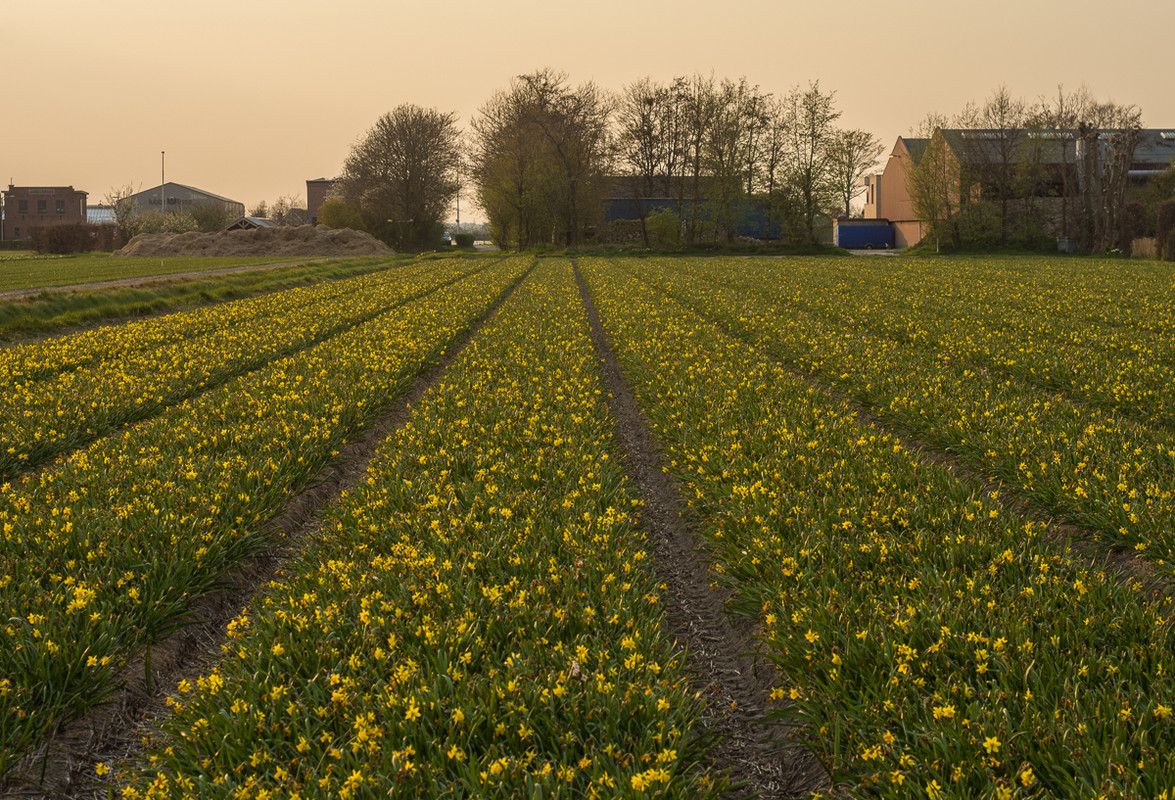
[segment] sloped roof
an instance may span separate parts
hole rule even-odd
[[[167,185],[174,185],[188,190],[192,192],[201,194],[213,199],[219,200],[226,203],[235,203],[240,202],[195,187],[169,182]]]
[[[930,140],[928,138],[908,137],[899,137],[899,138],[909,153],[912,160],[915,165],[919,163],[923,155]]]
[[[202,196],[208,199],[217,201],[228,204],[235,204],[240,205],[239,201],[236,201],[199,188],[169,181],[161,185],[168,188],[172,187],[184,190],[191,193]],[[137,192],[130,197],[137,198],[145,196],[155,196],[162,187],[158,186],[153,187]]]
[[[244,216],[227,226],[225,230],[235,230],[279,227],[279,223],[275,221],[258,217]]]
[[[957,158],[973,163],[983,161],[993,162],[1002,159],[1002,147],[1010,147],[1008,154],[1010,163],[1016,163],[1030,155],[1033,161],[1044,164],[1072,163],[1074,159],[1076,131],[1030,131],[1026,129],[1001,130],[993,129],[940,129],[945,141]]]
[[[1170,165],[1175,157],[1175,127],[1163,129],[1143,129],[1142,137],[1134,153],[1134,162],[1141,163],[1166,166]]]
[[[1031,153],[1033,159],[1043,164],[1073,163],[1077,152],[1076,141],[1079,137],[1077,130],[1049,130],[1035,131],[1024,129],[1005,131],[986,129],[940,129],[942,136],[957,158],[971,162],[999,159],[999,148],[1002,141],[1010,141],[1014,146],[1010,155],[1012,164]],[[1175,156],[1175,129],[1142,129],[1133,157],[1134,164],[1167,166]],[[1103,130],[1101,139],[1106,139],[1118,133],[1118,130]]]

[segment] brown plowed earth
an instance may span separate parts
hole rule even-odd
[[[221,655],[227,624],[246,610],[256,595],[272,581],[281,579],[285,566],[298,558],[304,537],[323,523],[323,511],[347,490],[360,482],[383,441],[406,423],[412,409],[530,273],[530,269],[504,291],[479,320],[445,350],[438,363],[414,379],[410,387],[374,423],[355,436],[305,490],[291,498],[282,514],[270,523],[266,532],[275,543],[272,549],[239,563],[223,577],[225,588],[196,600],[188,619],[191,623],[150,648],[150,683],[147,678],[145,653],[132,660],[122,672],[122,685],[109,702],[68,725],[17,768],[19,775],[0,785],[0,798],[42,798],[46,800],[97,800],[109,797],[113,787],[97,779],[97,764],[124,765],[142,752],[144,738],[153,728],[153,721],[167,713],[166,700],[180,681],[204,674]]]
[[[729,593],[713,588],[705,541],[691,527],[691,512],[681,492],[664,470],[665,463],[606,335],[577,264],[573,261],[578,286],[589,320],[592,339],[600,361],[610,410],[615,418],[617,437],[638,495],[644,502],[641,518],[652,552],[656,580],[665,585],[666,627],[686,652],[695,687],[707,701],[707,713],[703,720],[704,734],[717,738],[709,757],[713,769],[727,774],[733,785],[724,797],[795,798],[828,785],[826,773],[807,747],[795,739],[788,727],[768,720],[767,698],[773,686],[774,668],[759,654],[754,622],[746,619],[733,623],[725,607]]]

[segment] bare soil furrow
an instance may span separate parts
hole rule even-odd
[[[758,646],[750,620],[732,621],[726,610],[727,593],[714,588],[704,541],[691,527],[689,506],[664,470],[663,459],[620,368],[577,265],[575,273],[591,327],[591,333],[601,364],[610,409],[616,420],[616,433],[636,490],[643,503],[641,521],[649,537],[657,580],[665,586],[666,625],[687,653],[698,691],[707,698],[709,709],[704,734],[716,737],[711,756],[713,768],[727,773],[734,784],[731,797],[789,798],[805,795],[827,782],[822,768],[807,748],[790,738],[786,727],[768,721],[767,697],[773,685],[771,662],[757,654]]]
[[[138,755],[155,718],[167,713],[166,701],[183,678],[195,679],[221,657],[227,623],[239,616],[271,581],[280,580],[287,564],[298,558],[305,535],[323,522],[323,511],[362,479],[382,443],[407,421],[412,406],[418,402],[529,275],[529,269],[503,292],[479,319],[447,347],[438,362],[415,378],[411,386],[367,427],[344,446],[338,455],[305,490],[291,498],[282,514],[273,519],[267,528],[274,548],[241,562],[223,578],[223,589],[194,601],[189,623],[130,662],[123,673],[123,683],[110,702],[62,729],[17,772],[23,775],[23,783],[12,780],[0,787],[0,797],[54,800],[94,800],[109,797],[110,787],[97,781],[96,765],[125,763]]]

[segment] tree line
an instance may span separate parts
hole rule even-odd
[[[384,115],[353,148],[331,198],[319,216],[327,225],[361,226],[400,249],[427,246],[442,230],[441,219],[465,182],[486,216],[493,240],[504,247],[522,249],[547,244],[575,247],[602,232],[605,199],[627,200],[636,213],[639,236],[645,243],[731,241],[750,227],[758,237],[817,242],[820,222],[830,214],[849,213],[864,173],[874,166],[884,147],[869,131],[839,129],[834,93],[816,83],[776,96],[747,81],[696,75],[664,82],[642,77],[615,94],[589,82],[573,85],[565,73],[546,68],[516,77],[479,107],[466,132],[458,129],[455,115],[405,104]]]
[[[1117,249],[1126,251],[1135,238],[1155,234],[1159,204],[1175,190],[1175,168],[1144,184],[1130,181],[1130,167],[1141,136],[1141,111],[1135,106],[1099,101],[1084,88],[1067,93],[1060,87],[1055,97],[1030,102],[1014,97],[1001,85],[981,104],[971,103],[953,117],[930,113],[914,132],[914,139],[926,139],[925,150],[907,178],[914,209],[927,226],[929,240],[951,248],[1050,247],[1056,236],[1075,240],[1084,252],[1097,253]]]
[[[628,238],[651,245],[731,242],[743,235],[792,243],[815,243],[830,216],[851,214],[865,174],[874,169],[885,147],[870,131],[840,128],[834,93],[815,82],[775,95],[746,80],[694,74],[662,82],[646,76],[613,93],[590,81],[574,86],[566,74],[548,68],[517,76],[486,100],[463,132],[454,114],[405,104],[384,115],[354,146],[320,219],[330,226],[363,228],[399,249],[425,248],[440,240],[444,216],[465,185],[486,216],[492,239],[503,247],[521,249],[550,244],[575,247],[590,239]],[[1097,101],[1085,88],[1028,104],[1001,87],[981,105],[970,104],[952,118],[929,113],[917,132],[926,144],[908,178],[907,190],[933,241],[953,248],[1052,247],[1055,235],[1078,240],[1088,253],[1127,247],[1134,237],[1155,231],[1158,203],[1175,189],[1174,172],[1141,188],[1130,185],[1129,169],[1140,134],[1141,114],[1137,107]],[[623,219],[605,225],[605,203],[622,206]]]

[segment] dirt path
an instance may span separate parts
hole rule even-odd
[[[286,510],[270,524],[268,531],[278,544],[273,550],[240,563],[224,580],[226,589],[197,600],[191,612],[193,623],[150,648],[150,679],[149,683],[144,655],[133,660],[122,673],[125,684],[109,703],[67,726],[24,772],[35,781],[44,765],[45,783],[0,784],[0,798],[43,798],[47,800],[96,800],[109,797],[109,787],[95,783],[97,763],[122,764],[141,750],[141,736],[155,718],[168,712],[165,700],[182,678],[196,679],[219,658],[227,624],[239,615],[270,581],[281,579],[285,565],[298,557],[304,536],[321,524],[323,510],[361,480],[383,441],[405,424],[412,409],[529,275],[530,269],[514,282],[469,330],[446,348],[439,362],[416,378],[407,392],[396,399],[382,415],[347,444],[336,459],[287,504]]]
[[[160,274],[61,286],[40,287],[0,292],[0,301],[20,299],[46,292],[82,291],[143,284],[148,283],[181,279],[196,278],[236,273],[323,262],[336,259],[327,257],[315,258],[251,265]]]
[[[708,698],[710,712],[704,723],[707,732],[719,738],[711,757],[714,768],[726,771],[737,784],[732,797],[752,794],[765,799],[803,796],[825,783],[823,769],[807,749],[784,739],[785,727],[764,722],[767,696],[773,685],[771,664],[753,653],[759,648],[750,624],[733,626],[725,608],[725,595],[712,589],[708,558],[704,555],[704,540],[691,529],[688,505],[663,470],[664,462],[651,435],[602,326],[577,264],[574,269],[609,395],[609,407],[616,419],[616,432],[638,494],[645,503],[641,519],[648,533],[658,582],[665,584],[668,627],[686,650],[698,690]]]

